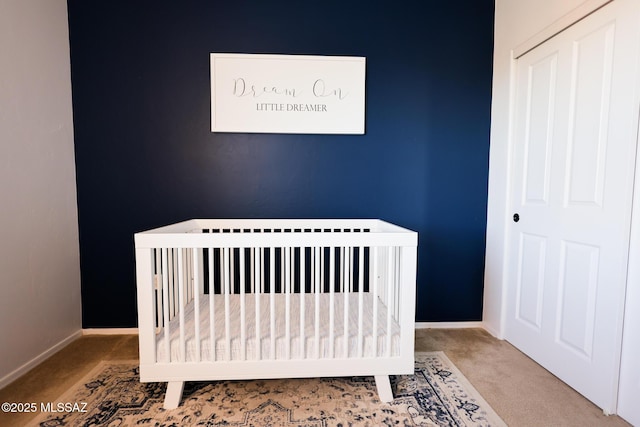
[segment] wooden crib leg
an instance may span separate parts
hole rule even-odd
[[[184,381],[176,381],[174,382],[168,382],[165,396],[164,405],[164,409],[174,409],[178,407],[180,403],[183,391],[184,385]]]
[[[384,375],[374,376],[379,398],[383,402],[390,402],[394,399],[389,379],[389,376]]]

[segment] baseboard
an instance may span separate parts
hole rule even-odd
[[[89,335],[138,335],[138,328],[87,328],[82,330],[82,336]]]
[[[464,321],[460,322],[415,322],[415,329],[450,329],[473,328],[484,328],[484,323],[481,321]]]
[[[489,334],[498,339],[503,340],[504,340],[504,336],[501,335],[498,330],[496,330],[489,326],[488,323],[484,323],[483,321],[483,327]]]
[[[5,387],[54,354],[75,340],[81,337],[83,334],[82,330],[78,330],[58,343],[54,345],[37,356],[13,371],[1,378],[0,379],[0,389]]]

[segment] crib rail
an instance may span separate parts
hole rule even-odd
[[[135,235],[136,253],[141,364],[160,363],[183,363],[310,359],[356,359],[399,356],[413,352],[416,254],[417,234],[379,220],[193,220]]]

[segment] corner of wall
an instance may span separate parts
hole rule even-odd
[[[79,249],[71,94],[70,58],[67,7],[65,0],[5,1],[0,16],[0,43],[2,75],[0,82],[0,197],[3,206],[0,210],[0,270],[4,274],[0,286],[0,347],[4,351],[0,361],[0,378],[5,381],[68,343],[81,333],[81,303]]]

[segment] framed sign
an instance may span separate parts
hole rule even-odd
[[[212,53],[210,57],[211,65],[211,132],[330,134],[365,134],[365,57],[357,57]]]

